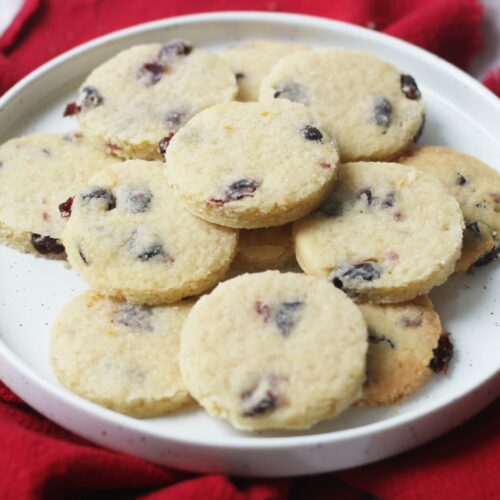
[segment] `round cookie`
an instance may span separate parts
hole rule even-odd
[[[442,334],[441,322],[430,300],[425,296],[420,296],[408,302],[382,305],[363,304],[359,306],[368,327],[368,338],[369,346],[367,358],[367,376],[363,389],[363,397],[356,403],[361,406],[376,406],[394,403],[415,392],[428,381],[434,372],[446,370],[453,352],[453,347],[447,334]]]
[[[234,102],[217,105],[198,114],[172,138],[165,157],[169,165],[166,171],[167,178],[183,201],[185,207],[194,214],[208,221],[235,228],[255,228],[281,225],[301,217],[318,206],[335,181],[338,157],[335,142],[319,127],[309,111],[302,105],[285,101],[275,101],[267,104]]]
[[[259,92],[261,81],[269,72],[273,66],[283,57],[297,51],[308,50],[307,45],[296,44],[266,40],[256,40],[243,42],[228,48],[219,54],[229,65],[236,77],[239,89],[237,97],[238,101],[257,101],[259,97]]]
[[[193,308],[183,328],[179,361],[183,379],[192,396],[212,415],[228,420],[236,428],[252,431],[264,429],[307,429],[319,421],[336,416],[361,396],[361,388],[364,380],[367,345],[367,332],[365,323],[359,310],[348,298],[325,281],[299,274],[269,271],[264,273],[243,275],[220,284],[208,295],[203,296]]]
[[[461,250],[462,241],[463,217],[457,202],[434,176],[394,163],[370,162],[342,164],[337,185],[318,210],[294,224],[293,230],[296,255],[299,265],[308,274],[327,278],[335,285],[360,302],[400,302],[428,292],[431,288],[444,282],[453,271]]]
[[[117,159],[107,154],[79,132],[71,132],[64,135],[58,134],[33,134],[10,140],[0,146],[0,243],[13,247],[17,250],[51,258],[64,258],[65,254],[60,239],[66,219],[60,215],[59,205],[64,202],[86,183],[88,179],[106,166],[117,162]]]
[[[199,111],[218,103],[232,100],[238,91],[235,77],[227,64],[216,55],[203,50],[195,50],[189,42],[175,40],[163,45],[158,44],[138,45],[121,52],[95,69],[82,85],[78,99],[66,107],[65,115],[78,115],[82,129],[107,145],[115,154],[127,158],[160,159],[163,146],[159,145],[161,140],[169,137]]]
[[[237,272],[256,272],[274,269],[282,269],[292,265],[295,261],[295,257],[291,231],[291,224],[274,227],[240,231],[237,254],[231,266],[231,270]]]
[[[463,212],[467,225],[472,225],[472,231],[478,238],[482,231],[474,225],[476,222],[488,227],[497,249],[490,249],[485,257],[484,262],[494,260],[500,248],[500,173],[473,156],[462,153],[451,148],[436,146],[425,146],[411,150],[405,155],[399,158],[398,162],[413,167],[437,177],[457,200]],[[478,244],[477,237],[474,243]],[[486,251],[488,245],[484,245]]]
[[[401,73],[397,68],[369,54],[337,48],[327,48],[293,53],[280,60],[261,83],[260,100],[266,102],[278,99],[287,99],[305,104],[316,114],[325,130],[338,141],[342,162],[358,160],[387,160],[402,152],[420,136],[424,122],[424,106],[415,80],[409,75]]]
[[[150,417],[163,415],[190,404],[192,400],[181,378],[178,362],[179,338],[182,326],[192,306],[193,301],[185,301],[166,306],[149,307],[116,302],[89,291],[72,300],[61,312],[53,328],[50,355],[51,364],[59,381],[70,390],[89,400],[116,411],[137,417]]]
[[[139,160],[130,160],[123,163],[109,167],[91,179],[88,185],[75,196],[71,214],[63,234],[63,240],[71,266],[96,290],[107,295],[134,303],[154,304],[174,302],[184,297],[198,294],[216,284],[225,274],[235,254],[238,236],[236,231],[210,224],[193,216],[184,210],[165,180],[163,173],[164,163]]]

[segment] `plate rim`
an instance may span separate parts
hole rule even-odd
[[[231,436],[230,441],[222,444],[208,435],[202,440],[185,436],[179,439],[174,435],[166,435],[163,429],[150,428],[147,424],[148,420],[135,419],[109,410],[84,399],[66,389],[38,376],[36,371],[27,364],[0,338],[0,360],[5,361],[17,371],[16,375],[27,378],[35,387],[48,393],[79,411],[97,418],[105,424],[116,424],[132,431],[139,431],[146,435],[164,440],[209,449],[285,450],[291,448],[300,448],[313,446],[338,444],[353,438],[360,438],[400,428],[423,417],[428,417],[471,395],[475,391],[487,384],[500,374],[500,366],[490,373],[477,384],[458,397],[447,397],[431,409],[419,409],[405,415],[396,415],[384,420],[344,430],[329,431],[312,435],[261,436],[257,434],[248,434],[240,436]],[[83,53],[91,51],[109,42],[122,39],[152,30],[170,27],[215,22],[267,22],[271,24],[321,26],[338,32],[352,34],[367,40],[375,38],[388,44],[398,46],[420,60],[438,67],[468,84],[471,91],[475,92],[500,112],[500,100],[478,81],[459,68],[438,56],[410,43],[387,34],[370,30],[354,24],[323,17],[292,13],[281,13],[261,11],[224,11],[220,12],[199,13],[161,19],[135,25],[111,32],[83,43],[59,55],[40,66],[23,78],[0,97],[0,113],[4,105],[19,92],[36,81],[39,77]]]

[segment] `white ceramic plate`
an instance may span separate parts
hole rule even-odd
[[[431,294],[445,327],[452,332],[456,347],[456,356],[447,375],[437,376],[417,395],[398,405],[376,409],[351,409],[336,420],[323,423],[306,433],[245,434],[200,411],[192,411],[157,419],[137,420],[107,410],[84,400],[62,388],[52,374],[48,362],[49,327],[64,304],[88,287],[61,262],[47,261],[0,247],[0,377],[18,394],[39,411],[62,426],[104,446],[136,455],[164,465],[204,472],[223,472],[241,475],[280,476],[314,473],[352,467],[387,457],[420,444],[450,429],[474,414],[498,395],[500,340],[498,304],[500,287],[500,266],[492,265],[467,276],[455,277]],[[216,50],[241,39],[266,38],[297,41],[315,46],[340,46],[372,52],[416,77],[428,108],[427,125],[422,142],[447,145],[475,155],[499,169],[500,133],[500,101],[469,76],[431,54],[391,37],[343,23],[305,16],[262,13],[221,13],[189,16],[154,22],[114,33],[81,46],[53,60],[30,75],[8,92],[0,101],[0,142],[19,135],[43,131],[65,131],[76,126],[72,119],[62,119],[63,106],[74,98],[77,87],[91,69],[119,51],[132,45],[180,37],[193,40],[197,45]]]

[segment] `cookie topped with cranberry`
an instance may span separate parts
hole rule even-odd
[[[338,48],[326,48],[293,53],[280,60],[272,69],[261,85],[260,100],[266,102],[284,99],[304,104],[318,116],[325,130],[337,139],[342,161],[369,160],[387,160],[404,151],[421,135],[424,122],[424,107],[420,90],[413,76],[370,54]]]
[[[170,305],[151,307],[117,302],[88,291],[75,298],[62,309],[53,327],[50,351],[50,362],[59,381],[70,390],[91,401],[116,411],[137,417],[149,417],[163,415],[188,405],[193,402],[182,380],[178,364],[179,340],[181,329],[194,301],[183,301]]]
[[[80,132],[70,132],[66,134],[33,134],[10,140],[0,146],[0,243],[10,246],[18,250],[50,258],[66,258],[60,239],[66,220],[59,207],[61,203],[71,204],[71,197],[95,174],[105,167],[118,161],[115,157],[108,154]]]
[[[308,50],[306,45],[266,40],[253,40],[239,43],[227,49],[220,53],[220,57],[228,63],[235,75],[238,83],[239,92],[238,90],[237,100],[242,101],[257,101],[259,98],[259,92],[261,81],[269,72],[274,65],[283,57],[297,51]]]
[[[439,316],[428,297],[420,296],[411,301],[395,304],[359,304],[360,308],[368,327],[368,348],[366,378],[363,389],[363,396],[357,404],[363,406],[376,406],[394,403],[416,392],[436,373],[446,372],[453,353],[453,345],[449,334],[443,332]]]
[[[220,284],[209,294],[200,298],[191,311],[184,325],[181,336],[180,365],[184,381],[192,396],[212,415],[225,419],[237,428],[247,430],[274,429],[307,429],[317,422],[338,415],[360,396],[365,375],[365,362],[367,347],[367,332],[366,325],[359,310],[349,298],[326,281],[296,273],[281,273],[276,270],[263,273],[245,274]]]
[[[396,161],[400,163],[411,166],[437,177],[457,200],[463,212],[467,230],[464,234],[464,259],[458,269],[463,270],[475,262],[479,265],[484,265],[496,259],[500,251],[500,173],[475,157],[450,148],[439,146],[426,146],[413,149]]]
[[[161,154],[158,150],[160,142],[174,133],[199,111],[218,103],[233,100],[237,91],[235,76],[227,64],[215,54],[193,48],[191,42],[175,40],[164,44],[152,44],[135,46],[121,52],[95,69],[82,84],[78,98],[67,105],[64,114],[77,116],[83,130],[105,144],[116,154],[125,158],[161,159]]]
[[[129,161],[109,167],[90,179],[86,186],[76,193],[63,235],[63,241],[71,265],[95,290],[103,294],[141,304],[171,303],[185,297],[198,294],[216,284],[225,274],[235,254],[238,237],[237,231],[211,224],[193,216],[184,209],[164,178],[164,163],[140,160]]]
[[[296,219],[308,213],[319,205],[335,181],[338,158],[335,141],[318,123],[315,118],[305,106],[284,100],[277,100],[269,103],[237,102],[220,104],[200,113],[189,121],[171,140],[166,153],[168,166],[165,170],[167,178],[187,209],[197,216],[214,223],[235,228],[256,228],[281,225]]]
[[[443,283],[453,271],[462,247],[463,216],[458,203],[438,180],[429,174],[395,163],[371,162],[357,162],[342,165],[338,182],[328,197],[316,211],[294,223],[294,241],[297,260],[302,269],[308,274],[325,278],[359,302],[400,302],[428,292],[433,287]]]

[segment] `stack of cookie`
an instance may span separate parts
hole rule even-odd
[[[193,48],[189,42],[180,41],[132,47],[96,68],[83,84],[77,101],[68,104],[63,114],[77,117],[83,131],[63,136],[34,136],[9,141],[0,151],[0,242],[50,257],[65,257],[93,289],[67,304],[53,328],[51,360],[56,375],[70,390],[111,409],[139,417],[162,415],[197,401],[208,413],[225,419],[239,429],[303,429],[335,416],[353,404],[373,406],[393,403],[415,392],[436,372],[445,371],[454,348],[426,294],[456,271],[493,260],[498,248],[500,176],[478,160],[446,148],[409,149],[422,133],[425,115],[421,94],[413,77],[371,55],[337,48],[323,49],[265,41],[240,44],[218,55]]]

